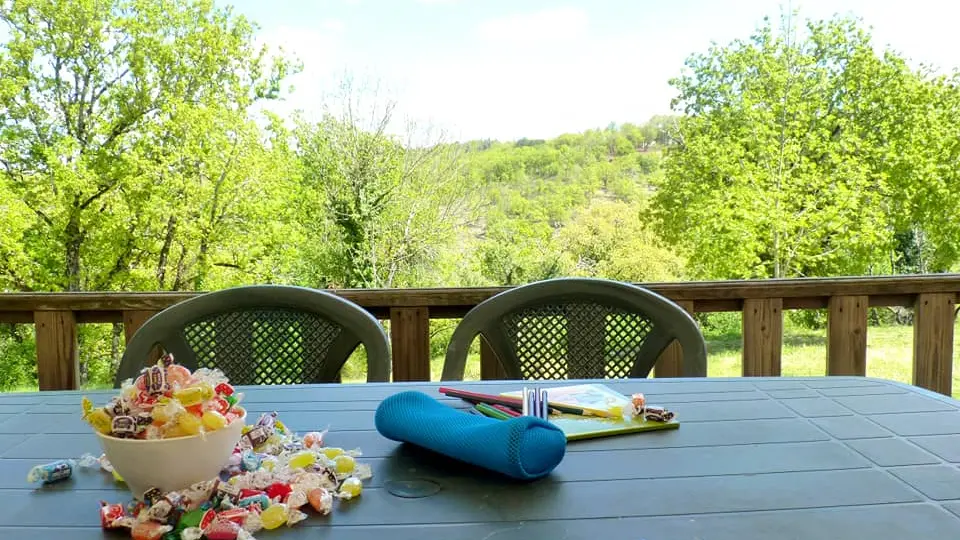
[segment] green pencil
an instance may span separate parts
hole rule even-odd
[[[477,403],[474,408],[487,416],[501,420],[509,420],[511,416],[487,404],[483,403]]]

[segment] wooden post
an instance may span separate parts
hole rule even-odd
[[[123,324],[124,328],[125,342],[129,343],[135,333],[144,323],[158,312],[156,311],[123,311]]]
[[[482,336],[478,336],[480,343],[480,374],[482,380],[503,380],[507,379],[507,375],[500,362],[493,350]]]
[[[834,376],[864,376],[866,372],[867,326],[867,314],[869,303],[869,296],[834,296],[828,300],[828,323],[827,374]]]
[[[35,311],[34,318],[39,386],[39,390],[70,390],[79,388],[79,355],[75,314],[71,311]]]
[[[681,346],[675,339],[664,351],[660,356],[655,365],[654,374],[656,378],[682,377],[682,363],[683,359]],[[676,304],[692,315],[694,314],[694,301],[677,301]]]
[[[782,332],[783,319],[781,298],[768,298],[766,299],[745,299],[743,310],[743,353],[742,368],[743,376],[779,376],[781,372]]]
[[[948,293],[926,293],[919,294],[915,303],[914,326],[913,383],[912,384],[950,396],[952,389],[952,361],[954,329],[955,295]]]
[[[125,343],[129,344],[133,336],[136,332],[144,323],[159,311],[147,311],[123,311],[123,323]],[[160,347],[156,346],[151,349],[147,359],[144,360],[144,365],[148,365],[156,362],[161,356]]]
[[[429,310],[425,307],[413,307],[411,308],[390,308],[390,322],[393,368],[393,381],[397,382],[408,381],[430,381],[430,329]]]

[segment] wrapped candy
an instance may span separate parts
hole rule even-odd
[[[644,419],[649,421],[668,422],[674,418],[675,414],[661,407],[647,406],[644,411]]]
[[[307,495],[309,503],[313,509],[323,515],[327,515],[331,512],[333,504],[333,498],[329,491],[321,487],[310,490]]]
[[[203,529],[204,536],[209,540],[235,540],[239,533],[241,526],[234,521],[217,518],[213,523]]]
[[[246,443],[246,447],[254,449],[265,443],[270,438],[271,434],[266,427],[258,425],[253,428],[243,435],[241,442]]]
[[[28,472],[27,481],[31,483],[40,482],[45,484],[52,483],[67,479],[71,477],[76,466],[76,462],[70,458],[66,460],[60,460],[34,467]]]
[[[255,533],[263,529],[263,525],[260,518],[260,514],[256,512],[249,512],[245,518],[241,529],[251,534]]]
[[[323,446],[323,440],[324,434],[320,432],[308,432],[302,437],[302,442],[305,448],[309,449],[318,448]]]
[[[168,388],[166,377],[166,369],[161,365],[157,365],[146,369],[142,375],[143,379],[142,390],[148,394],[154,396],[166,392]]]
[[[277,482],[270,485],[264,490],[267,496],[272,500],[284,502],[288,496],[292,493],[292,487],[288,484]]]
[[[631,396],[631,403],[633,410],[633,415],[643,416],[646,404],[645,395],[641,393],[636,393]]]
[[[279,503],[263,510],[260,514],[260,519],[264,528],[268,530],[275,529],[285,524],[287,520],[287,509],[286,505]]]
[[[244,508],[251,507],[255,505],[262,509],[267,509],[270,505],[270,500],[266,494],[260,493],[262,494],[241,498],[237,503],[239,507]]]
[[[354,471],[356,464],[355,460],[351,455],[343,454],[334,458],[334,464],[337,474],[348,474]]]
[[[296,508],[287,507],[286,525],[290,527],[302,521],[307,518],[307,514],[303,512]]]
[[[341,484],[338,492],[337,497],[344,500],[348,500],[357,497],[361,494],[363,488],[362,483],[360,480],[354,477],[351,477],[344,480]]]
[[[249,449],[242,452],[239,458],[243,471],[254,471],[260,468],[262,462],[262,458],[252,450]]]
[[[100,515],[101,521],[101,525],[103,529],[111,529],[120,528],[118,521],[127,516],[124,506],[121,504],[110,504],[104,501],[101,501]]]
[[[229,500],[235,503],[241,499],[241,489],[236,485],[221,481],[217,487],[217,495],[222,499]]]
[[[247,516],[250,512],[249,510],[241,508],[235,508],[228,510],[222,511],[217,514],[217,520],[223,520],[235,522],[238,526],[242,526]]]
[[[285,502],[289,507],[294,508],[300,508],[306,505],[308,502],[307,494],[300,490],[293,490],[286,498]]]
[[[140,521],[131,529],[131,537],[135,540],[161,540],[166,533],[172,531],[174,527],[167,525],[163,525],[153,521]]]

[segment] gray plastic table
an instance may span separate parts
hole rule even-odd
[[[546,479],[527,484],[508,481],[382,438],[373,428],[373,413],[380,400],[397,391],[416,388],[438,396],[435,384],[330,385],[244,388],[249,412],[279,411],[281,419],[298,432],[329,427],[328,445],[361,448],[376,474],[359,500],[340,505],[328,519],[314,516],[294,528],[259,532],[258,539],[303,539],[307,538],[425,540],[548,538],[552,539],[745,540],[960,538],[960,403],[915,387],[874,379],[838,377],[832,378],[677,379],[606,382],[623,393],[644,392],[652,404],[662,404],[678,413],[680,429],[570,443],[564,462]],[[26,473],[33,464],[99,451],[96,440],[79,416],[79,391],[0,395],[0,539],[124,538],[99,530],[98,500],[127,501],[130,495],[101,472],[80,472],[68,481],[38,489],[25,483]],[[424,498],[400,498],[384,486],[407,480],[428,480],[440,485],[440,492]],[[484,382],[452,385],[492,392],[518,389],[519,384]]]

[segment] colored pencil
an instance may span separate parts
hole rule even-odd
[[[501,420],[507,420],[513,417],[495,408],[491,405],[484,403],[479,403],[475,405],[476,409],[485,415],[494,418]]]
[[[499,410],[513,417],[517,417],[521,416],[521,413],[509,407],[503,405],[497,404],[492,404],[491,406],[498,410]]]
[[[470,402],[477,403],[498,404],[515,408],[522,407],[525,400],[522,398],[517,398],[508,396],[485,394],[446,387],[440,387],[439,391],[447,396],[460,398]],[[550,407],[562,413],[573,414],[585,416],[614,417],[612,413],[606,411],[573,407],[561,404],[553,403],[549,403]]]

